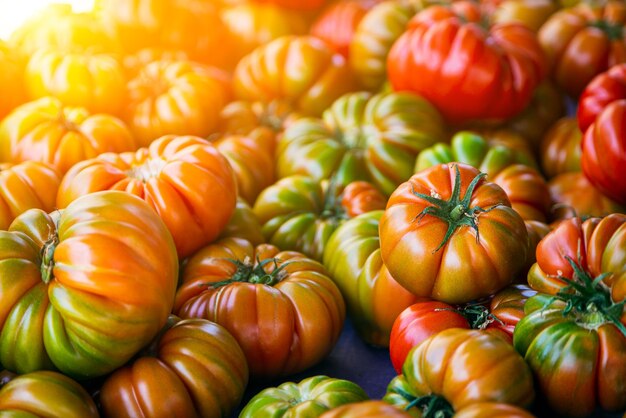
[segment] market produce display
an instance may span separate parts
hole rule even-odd
[[[27,0],[0,4],[0,417],[205,418],[433,418],[626,417],[626,2],[622,0],[43,0],[37,5]]]

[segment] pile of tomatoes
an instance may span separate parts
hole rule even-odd
[[[58,4],[29,19],[0,48],[0,415],[78,417],[228,417],[240,410],[240,417],[531,417],[539,403],[554,416],[575,417],[626,413],[626,174],[626,3],[621,0],[386,0],[98,0],[92,13],[78,13]],[[383,399],[373,400],[355,382],[314,375],[296,383],[288,379],[320,363],[337,343],[347,316],[364,343],[387,348],[396,373]],[[286,382],[259,392],[245,405],[241,404],[247,385]]]

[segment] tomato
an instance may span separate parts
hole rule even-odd
[[[72,165],[89,158],[93,158],[102,153],[130,151],[136,148],[134,139],[125,124],[120,120],[110,115],[100,114],[93,115],[83,108],[64,106],[58,99],[47,97],[19,106],[0,123],[0,161],[16,163],[31,160],[49,164],[61,173],[65,173]]]
[[[551,227],[545,223],[537,221],[525,221],[529,239],[529,251],[527,255],[527,260],[525,266],[521,271],[516,282],[523,283],[527,283],[526,275],[528,270],[536,261],[535,251],[538,244],[551,230]]]
[[[164,221],[172,235],[180,258],[185,258],[215,239],[226,226],[234,211],[237,195],[235,178],[228,162],[211,143],[199,137],[167,135],[153,142],[149,148],[142,148],[134,153],[130,152],[117,154],[107,153],[75,165],[65,176],[59,188],[56,206],[63,208],[81,196],[103,190],[120,190],[137,196],[146,201],[150,206]],[[215,204],[207,204],[206,197],[213,199]]]
[[[561,174],[571,172],[578,172],[582,170],[580,164],[582,135],[578,127],[577,119],[572,117],[564,117],[556,122],[547,132],[541,144],[540,153],[540,158],[543,171],[549,179]]]
[[[583,172],[590,182],[604,194],[622,205],[626,205],[626,177],[621,173],[626,167],[626,99],[615,101],[608,105],[598,116],[594,123],[588,128],[583,137],[582,144],[581,163]]]
[[[535,416],[523,409],[512,405],[501,403],[494,403],[484,402],[470,405],[456,412],[454,416],[456,418],[532,418]]]
[[[238,198],[234,212],[227,225],[218,238],[236,237],[245,239],[249,241],[254,245],[259,245],[265,242],[261,226],[251,207],[242,199]]]
[[[523,359],[508,342],[498,336],[480,331],[452,328],[435,334],[410,351],[402,369],[402,374],[391,381],[384,399],[393,405],[430,416],[451,416],[469,406],[485,402],[505,403],[525,407],[530,406],[534,398],[533,380],[531,371]]]
[[[532,154],[518,151],[512,147],[495,141],[490,141],[478,135],[468,131],[461,131],[453,136],[451,145],[440,143],[421,152],[416,160],[415,171],[420,171],[437,164],[456,162],[468,164],[487,174],[490,180],[504,189],[514,210],[516,210],[524,220],[538,220],[546,223],[552,204],[548,187],[545,181],[537,171],[532,168],[537,165]]]
[[[26,101],[26,93],[24,88],[23,71],[21,60],[18,54],[8,45],[0,40],[0,89],[3,93],[0,97],[0,121],[11,111],[16,107]]]
[[[395,319],[404,309],[417,301],[416,297],[396,282],[382,262],[378,235],[379,222],[383,212],[379,210],[367,213],[347,221],[332,234],[325,248],[323,262],[335,282],[343,294],[351,320],[360,337],[369,344],[388,347],[390,333]]]
[[[277,174],[279,178],[297,174],[307,175],[319,180],[334,177],[337,184],[344,186],[355,180],[368,180],[388,195],[400,184],[411,176],[416,155],[422,150],[445,138],[444,126],[440,115],[426,100],[408,93],[385,93],[374,95],[362,92],[346,95],[335,101],[329,109],[324,112],[322,119],[304,118],[289,125],[279,141]]]
[[[223,108],[220,115],[220,132],[227,134],[247,135],[258,129],[268,130],[276,135],[280,134],[284,129],[298,117],[293,108],[284,102],[274,101],[269,103],[257,102],[233,101]]]
[[[267,3],[276,5],[287,9],[291,9],[299,11],[310,11],[318,9],[324,5],[328,0],[253,0],[254,2],[259,3]]]
[[[15,219],[7,231],[0,231],[0,286],[4,289],[2,306],[0,310],[0,361],[6,369],[22,373],[55,367],[65,374],[79,378],[102,376],[121,366],[154,337],[165,322],[172,306],[177,280],[178,262],[173,241],[165,225],[142,200],[125,193],[107,191],[80,198],[61,212],[57,211],[50,215],[38,209],[31,209]]]
[[[174,312],[184,318],[205,318],[224,326],[237,340],[244,352],[253,378],[268,378],[292,374],[312,366],[321,360],[329,353],[339,337],[345,316],[345,306],[340,292],[327,274],[323,266],[297,252],[282,251],[272,245],[261,245],[257,247],[242,239],[227,238],[205,247],[188,260],[182,274],[183,282],[176,296]]]
[[[398,282],[417,296],[431,298],[448,303],[464,303],[492,294],[512,282],[514,275],[523,267],[528,249],[528,235],[523,220],[511,207],[505,192],[496,184],[485,181],[482,174],[473,167],[463,164],[440,164],[420,172],[398,187],[389,200],[380,224],[380,237],[382,258],[390,273]]]
[[[458,2],[448,6],[432,6],[417,14],[411,21],[406,32],[394,43],[387,60],[389,82],[395,91],[410,91],[421,95],[434,104],[449,122],[457,124],[473,120],[493,119],[498,120],[509,118],[522,111],[530,101],[534,90],[544,78],[546,71],[545,57],[534,33],[523,25],[515,23],[496,24],[488,30],[482,28],[479,23],[481,16],[478,3]]]
[[[574,417],[590,415],[597,406],[610,411],[620,411],[626,407],[626,310],[623,302],[626,298],[626,271],[622,256],[626,250],[626,216],[614,214],[603,218],[591,218],[585,221],[575,218],[564,221],[541,241],[537,248],[537,262],[528,273],[528,282],[535,289],[544,293],[529,299],[525,308],[527,316],[518,323],[514,333],[514,346],[524,356],[534,373],[537,381],[550,406],[558,413]]]
[[[104,417],[152,417],[169,416],[192,417],[222,417],[229,416],[240,402],[248,380],[248,368],[244,354],[234,338],[222,327],[214,323],[201,319],[192,319],[184,320],[171,316],[166,326],[150,345],[132,362],[108,376],[101,389],[100,396]]]
[[[318,417],[327,411],[345,404],[366,401],[368,397],[364,390],[355,383],[345,380],[332,378],[325,376],[314,376],[305,379],[298,383],[286,382],[275,388],[269,388],[265,389],[252,398],[239,415],[240,418],[280,418],[284,417],[295,418]]]
[[[193,135],[205,137],[212,133],[217,126],[221,109],[230,100],[231,92],[230,81],[225,73],[220,70],[187,61],[155,61],[144,67],[137,76],[127,84],[128,100],[125,106],[124,118],[141,146],[147,146],[154,140],[164,135],[174,134],[181,135]]]
[[[60,175],[48,165],[32,161],[27,161],[17,165],[5,164],[0,164],[0,230],[6,230],[14,219],[22,213],[31,208],[38,208],[51,213],[56,207],[56,196],[61,180]]]
[[[334,230],[345,220],[349,218],[341,201],[345,196],[348,206],[352,204],[349,198],[356,201],[358,196],[348,196],[340,194],[340,188],[332,181],[321,184],[314,179],[303,176],[291,176],[282,179],[262,192],[256,200],[253,210],[263,227],[263,233],[267,241],[282,249],[299,251],[316,260],[321,260],[327,242]],[[363,209],[367,211],[384,209],[384,199],[369,201]]]
[[[172,50],[183,50],[192,60],[211,65],[228,66],[233,59],[228,54],[231,50],[231,44],[217,8],[213,1],[197,0],[173,1],[153,0],[106,0],[99,3],[102,22],[107,30],[127,52],[134,52],[147,47],[156,47]]]
[[[356,181],[348,184],[344,189],[341,195],[341,205],[345,211],[347,216],[352,218],[371,211],[385,208],[387,200],[385,196],[376,188],[370,183],[362,181]]]
[[[417,302],[404,310],[394,322],[390,338],[390,355],[393,367],[399,375],[402,371],[402,367],[410,350],[424,341],[429,337],[447,329],[454,328],[475,329],[486,330],[507,340],[512,341],[513,330],[515,326],[523,316],[523,307],[526,300],[536,293],[524,285],[514,285],[506,288],[496,294],[489,303],[472,303],[457,307],[444,303],[425,299]]]
[[[316,19],[311,28],[311,34],[325,41],[335,51],[345,57],[349,57],[349,48],[357,26],[363,17],[377,2],[377,0],[347,0],[332,4]]]
[[[38,50],[30,57],[25,72],[25,81],[29,97],[35,99],[50,96],[56,97],[67,106],[83,107],[94,113],[105,113],[119,115],[125,100],[125,78],[122,67],[113,56],[104,54],[70,53],[54,50]]]
[[[122,64],[127,78],[127,80],[132,80],[140,73],[143,68],[152,62],[157,61],[185,61],[189,59],[188,55],[183,50],[173,50],[154,47],[150,47],[139,50],[134,53],[125,55],[122,60]]]
[[[382,401],[374,400],[367,401],[352,403],[335,408],[321,415],[320,418],[411,418],[411,415]]]
[[[49,416],[73,418],[97,418],[99,415],[94,402],[84,388],[68,377],[56,372],[46,371],[39,371],[22,375],[13,379],[0,389],[0,415],[15,417],[37,417]]]
[[[558,5],[552,0],[507,0],[499,1],[497,0],[493,3],[498,3],[493,12],[492,19],[493,23],[517,22],[525,25],[534,32],[537,32],[546,20],[559,9]]]
[[[340,96],[356,88],[345,59],[340,55],[333,52],[323,41],[311,36],[284,36],[257,48],[240,60],[235,70],[233,82],[237,99],[251,101],[270,102],[276,100],[284,101],[293,106],[297,111],[317,117]]]
[[[574,7],[563,9],[552,15],[541,28],[538,33],[539,40],[551,64],[551,74],[558,86],[564,89],[566,93],[574,98],[578,97],[585,87],[595,76],[612,66],[626,61],[626,31],[623,26],[626,21],[626,4],[620,0],[609,0],[601,5],[595,5],[582,3]]]
[[[577,112],[578,125],[581,131],[585,132],[607,105],[616,100],[626,99],[626,63],[622,63],[614,66],[593,78],[580,96]]]
[[[583,173],[577,172],[575,173],[566,173],[556,176],[548,182],[553,201],[555,202],[555,210],[554,217],[557,219],[562,219],[574,216],[586,217],[593,216],[599,217],[608,215],[612,213],[626,213],[626,208],[606,196],[590,183]]]
[[[261,191],[273,184],[275,180],[274,168],[275,164],[274,152],[275,146],[275,139],[271,131],[258,129],[246,136],[236,135],[225,136],[213,142],[218,151],[224,155],[233,169],[237,182],[238,195],[252,205]]]

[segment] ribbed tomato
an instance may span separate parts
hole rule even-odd
[[[296,252],[282,251],[272,245],[261,245],[257,247],[242,239],[227,238],[205,247],[188,260],[183,270],[182,283],[176,297],[174,312],[182,318],[205,318],[224,326],[237,340],[244,352],[253,378],[268,378],[292,374],[312,366],[324,358],[330,351],[339,337],[345,317],[345,306],[341,294],[321,264]]]
[[[90,114],[86,109],[64,106],[58,99],[47,97],[19,106],[0,123],[0,162],[17,163],[30,160],[47,163],[63,174],[75,164],[105,152],[120,152],[136,150],[135,141],[124,123],[115,117],[104,114]]]
[[[149,148],[142,148],[137,151],[117,154],[107,153],[75,165],[65,176],[59,188],[57,202],[58,208],[64,208],[81,196],[103,190],[120,190],[137,196],[146,201],[155,212],[162,218],[173,237],[180,259],[189,256],[201,247],[213,241],[226,226],[234,211],[237,195],[236,181],[228,161],[211,143],[199,137],[169,135],[154,141]],[[207,199],[213,200],[214,204],[208,204]]]
[[[133,418],[138,417],[153,418],[166,416],[216,418],[229,416],[240,401],[248,380],[248,368],[244,354],[234,338],[220,325],[201,319],[182,320],[170,315],[167,325],[152,342],[134,361],[108,376],[101,389],[100,396],[104,417],[119,418]]]
[[[123,365],[155,336],[165,323],[172,308],[178,275],[178,261],[173,241],[165,225],[144,201],[126,193],[107,191],[80,198],[62,211],[56,211],[49,215],[38,209],[31,209],[15,219],[7,231],[0,231],[0,285],[3,290],[0,312],[0,361],[5,368],[20,373],[55,368],[68,375],[79,378],[96,377],[110,372]]]
[[[577,119],[573,117],[564,117],[556,122],[546,133],[542,141],[540,149],[540,160],[543,171],[549,179],[563,173],[581,171],[581,163],[580,165],[582,135],[578,125]]]
[[[585,132],[589,126],[593,123],[601,112],[612,102],[617,100],[626,99],[626,63],[622,63],[611,67],[606,71],[596,76],[586,87],[580,97],[577,112],[578,125],[581,131]]]

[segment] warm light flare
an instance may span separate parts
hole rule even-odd
[[[20,26],[27,20],[51,4],[70,4],[75,12],[80,12],[92,10],[94,6],[94,0],[0,0],[0,39],[6,40],[10,37],[11,33]]]

